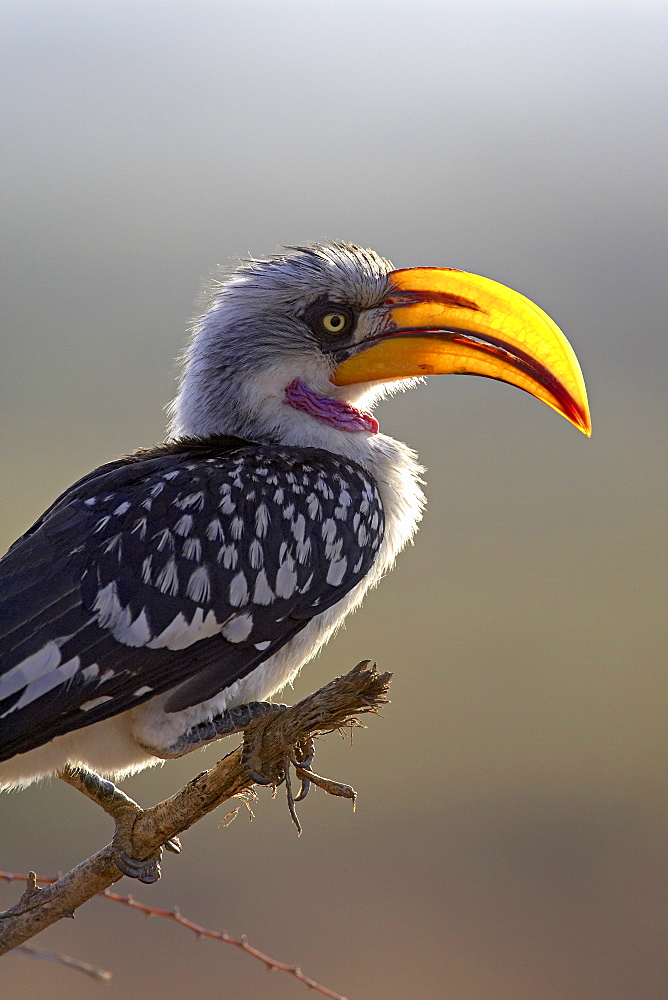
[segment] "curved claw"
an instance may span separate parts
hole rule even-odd
[[[293,760],[295,767],[310,771],[315,755],[315,744],[311,738],[307,744],[306,756],[300,760]],[[302,802],[307,796],[311,787],[311,780],[307,777],[302,777],[300,790],[294,798],[294,802]]]
[[[246,763],[245,766],[247,772],[256,783],[267,786],[270,785],[281,785],[285,779],[284,776],[280,778],[274,777],[267,777],[258,773]]]
[[[307,778],[303,778],[301,781],[301,785],[300,789],[298,793],[294,798],[294,802],[300,802],[304,800],[307,796],[309,792],[311,785],[311,780]]]
[[[129,877],[134,878],[145,884],[152,884],[158,881],[161,876],[161,868],[160,864],[162,849],[158,853],[149,858],[143,860],[132,858],[124,852],[119,852],[113,859],[115,864],[123,874]]]
[[[165,842],[163,846],[172,853],[179,854],[181,853],[182,847],[180,839],[178,836],[176,836]]]

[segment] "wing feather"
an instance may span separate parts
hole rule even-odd
[[[60,498],[0,562],[0,760],[39,745],[58,735],[113,715],[169,689],[176,689],[168,709],[175,711],[208,699],[250,672],[289,641],[313,618],[340,601],[367,573],[383,538],[383,511],[376,484],[361,467],[324,451],[245,444],[223,451],[184,450],[106,466],[88,476]]]

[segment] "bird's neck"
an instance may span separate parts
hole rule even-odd
[[[378,484],[386,517],[386,535],[376,563],[372,582],[390,566],[397,554],[415,532],[424,502],[420,485],[421,469],[411,448],[379,432],[374,418],[357,409],[349,402],[320,394],[310,387],[300,388],[294,387],[297,380],[295,371],[271,372],[259,378],[230,378],[223,381],[198,369],[189,368],[185,373],[180,392],[172,406],[171,439],[229,434],[253,441],[290,447],[322,449],[354,461],[366,469]]]
[[[295,379],[285,389],[285,403],[297,410],[306,413],[318,420],[336,429],[350,433],[369,432],[376,435],[379,430],[379,423],[369,412],[359,410],[349,403],[335,398],[321,395],[299,379]]]

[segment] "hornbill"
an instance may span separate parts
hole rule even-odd
[[[339,242],[291,248],[269,259],[247,261],[216,288],[187,348],[167,441],[100,466],[61,495],[0,562],[0,788],[21,787],[68,764],[82,764],[106,775],[120,776],[184,753],[248,724],[264,711],[265,700],[288,684],[390,567],[416,530],[424,503],[416,456],[407,446],[381,434],[370,409],[389,389],[404,388],[421,376],[451,373],[482,375],[518,386],[545,402],[589,436],[590,424],[584,382],[573,350],[552,319],[525,297],[493,281],[454,269],[422,267],[398,270],[371,250]]]

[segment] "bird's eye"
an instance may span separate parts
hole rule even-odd
[[[343,331],[348,322],[348,317],[344,314],[340,312],[329,312],[322,317],[322,324],[325,330],[333,334],[337,334]]]
[[[338,302],[318,300],[304,312],[304,320],[320,343],[324,345],[328,344],[333,340],[349,336],[355,327],[356,315],[354,311],[346,305]]]

